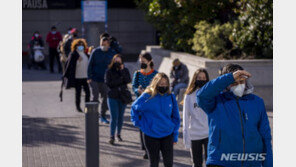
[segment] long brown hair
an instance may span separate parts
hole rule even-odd
[[[208,73],[206,69],[201,68],[196,70],[190,83],[185,92],[185,93],[184,97],[185,97],[185,95],[189,95],[193,93],[193,92],[197,90],[198,87],[195,86],[195,82],[197,81],[198,76],[201,72],[205,73],[206,77],[206,81],[208,82],[209,81],[209,77]],[[184,101],[184,99],[183,99],[181,103],[179,104],[183,105]]]
[[[152,99],[158,92],[157,90],[157,86],[161,80],[162,78],[163,80],[163,78],[167,80],[168,84],[168,86],[170,89],[170,84],[168,76],[164,73],[157,73],[154,77],[150,84],[145,90],[144,92],[150,94]],[[169,91],[165,93],[171,94],[171,92],[172,91],[168,90]]]
[[[114,55],[111,62],[108,67],[110,70],[112,68],[115,62],[116,58],[120,58],[123,65],[123,60],[121,55],[119,54],[115,54],[117,55]]]

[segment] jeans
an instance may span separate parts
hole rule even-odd
[[[180,89],[185,88],[187,88],[188,85],[184,83],[180,83],[176,84],[173,88],[173,93],[176,95],[174,96],[178,96]]]
[[[173,165],[173,134],[170,135],[162,138],[156,138],[150,137],[144,134],[143,133],[144,138],[144,142],[148,153],[148,155],[150,162],[150,167],[158,167],[159,165],[160,155],[160,151],[161,151],[163,159],[164,166],[167,167],[172,167]]]
[[[191,143],[191,149],[190,149],[192,161],[193,163],[193,167],[202,167],[203,161],[203,149],[201,148],[204,148],[205,156],[205,162],[207,159],[207,152],[208,138],[204,138],[206,139],[196,140],[192,140]]]
[[[122,103],[119,99],[109,98],[108,99],[108,104],[110,111],[111,118],[110,129],[110,133],[111,137],[114,137],[116,129],[117,127],[117,135],[120,135],[123,123],[124,113],[126,106],[126,105]]]
[[[86,77],[85,79],[75,79],[75,101],[77,110],[79,107],[80,109],[80,103],[81,93],[81,89],[83,88],[85,92],[85,102],[89,102],[90,100],[90,92],[89,88]]]
[[[108,88],[106,84],[102,82],[100,82],[92,81],[90,84],[92,91],[93,97],[93,101],[99,102],[98,100],[99,96],[100,93],[100,108],[101,117],[106,118],[106,112],[108,109],[107,100],[107,96]]]
[[[60,59],[59,55],[57,51],[57,48],[49,48],[49,59],[50,71],[53,72],[54,72],[54,59],[55,59],[57,60],[58,70],[60,73],[62,69],[60,68],[62,68],[60,63]]]

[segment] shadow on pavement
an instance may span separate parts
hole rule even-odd
[[[22,71],[22,80],[23,82],[30,81],[61,81],[62,74],[55,72],[56,73],[51,73],[47,70],[37,70],[33,69],[29,70],[30,69],[23,68]]]
[[[74,126],[61,124],[49,123],[49,119],[43,118],[32,118],[25,116],[23,116],[22,121],[22,142],[23,146],[29,147],[33,147],[50,144],[58,145],[76,148],[79,149],[84,149],[84,145],[82,137],[82,135],[80,139],[79,135],[81,135],[77,129],[78,127]]]

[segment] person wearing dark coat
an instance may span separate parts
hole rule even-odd
[[[36,62],[34,58],[35,55],[34,46],[38,45],[39,46],[43,48],[44,47],[44,43],[42,38],[39,32],[40,31],[35,31],[33,34],[32,38],[29,43],[30,57],[30,63],[28,64],[28,68],[31,69],[31,67],[37,68],[38,66],[42,68],[42,69],[46,69],[45,63],[44,60],[40,62]]]
[[[88,61],[89,57],[86,52],[87,44],[85,40],[83,39],[77,39],[73,41],[71,49],[71,53],[70,53],[66,63],[66,67],[64,75],[63,74],[66,89],[75,88],[75,99],[76,109],[78,112],[82,112],[82,110],[80,106],[81,90],[83,88],[85,92],[85,102],[89,102],[90,100],[90,90],[87,81],[87,75]]]
[[[126,67],[125,69],[122,59],[122,57],[118,54],[116,54],[113,58],[106,72],[105,77],[105,82],[109,88],[107,100],[111,115],[110,134],[110,139],[109,143],[113,145],[115,140],[115,132],[117,128],[117,135],[118,141],[123,141],[121,137],[121,128],[122,130],[124,112],[126,107],[126,103],[122,100],[123,89],[126,92],[130,93],[128,90],[127,84],[131,82],[131,79],[129,71]]]

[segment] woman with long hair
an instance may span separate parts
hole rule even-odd
[[[141,70],[136,71],[133,76],[132,87],[134,94],[135,92],[136,98],[137,98],[143,93],[146,88],[151,82],[153,78],[158,72],[158,71],[154,69],[154,65],[153,60],[151,54],[146,52],[139,55],[140,69]],[[144,159],[148,159],[148,156],[145,147],[143,139],[143,135],[140,129],[140,135],[141,149],[144,150],[145,150],[145,152],[143,156]]]
[[[143,133],[144,143],[147,150],[150,163],[150,167],[158,167],[160,158],[160,152],[162,153],[163,161],[165,167],[173,167],[173,145],[177,143],[178,139],[178,130],[180,126],[180,118],[178,106],[176,99],[169,89],[170,87],[169,79],[167,75],[163,73],[158,73],[153,79],[151,83],[145,90],[143,94],[132,104],[131,115],[131,119],[134,125],[140,128]]]
[[[122,130],[124,112],[126,107],[126,103],[124,97],[122,97],[126,92],[130,94],[128,90],[127,84],[131,82],[131,79],[130,74],[128,69],[124,67],[124,64],[122,58],[119,54],[116,54],[113,58],[106,72],[105,77],[105,82],[109,88],[108,94],[108,98],[107,100],[111,115],[110,134],[110,139],[109,143],[113,145],[114,145],[115,139],[115,132],[117,128],[117,135],[118,141],[124,141],[121,137],[121,128]]]
[[[196,98],[196,93],[203,85],[209,81],[209,77],[208,73],[204,68],[196,70],[190,83],[185,93],[183,104],[183,141],[186,148],[190,148],[191,156],[193,164],[193,167],[202,167],[203,161],[203,147],[205,154],[205,162],[207,158],[208,131],[208,121],[206,113],[197,105]]]
[[[87,72],[89,55],[86,53],[87,45],[85,39],[80,38],[82,39],[75,39],[72,44],[71,49],[71,53],[70,53],[65,65],[67,66],[63,75],[66,80],[66,89],[68,89],[72,87],[75,88],[75,98],[76,110],[79,112],[83,112],[80,106],[81,90],[83,87],[85,94],[85,102],[89,102],[90,100],[90,92],[89,87],[87,81]]]

